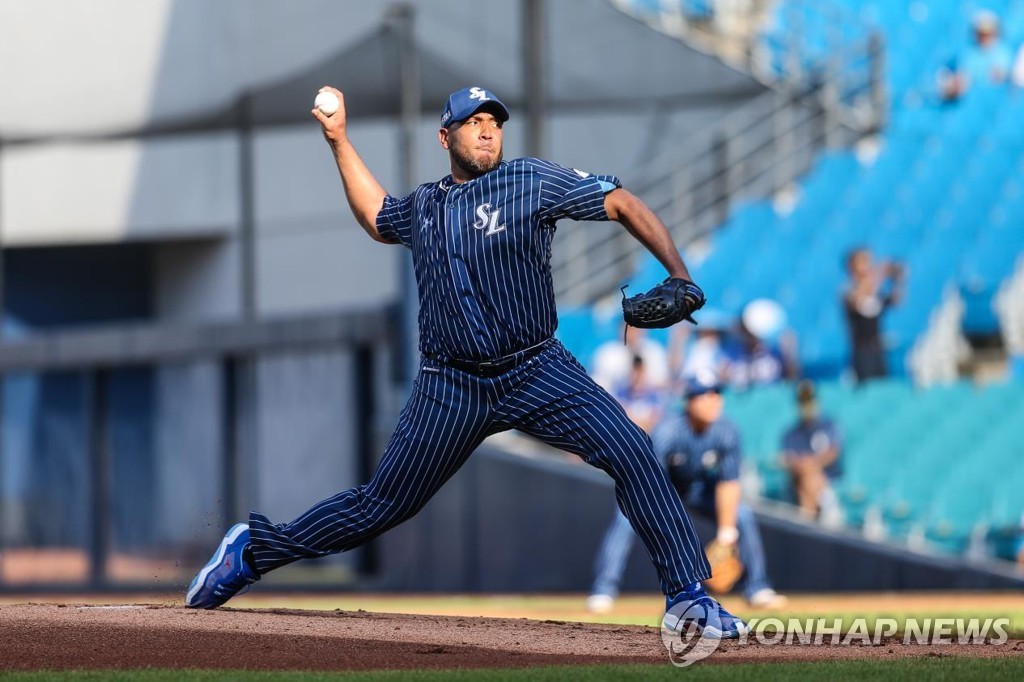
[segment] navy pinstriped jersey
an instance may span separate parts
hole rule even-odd
[[[671,479],[684,501],[699,506],[712,506],[714,502],[714,487],[718,482],[737,480],[740,474],[741,454],[741,442],[739,433],[735,426],[725,418],[720,418],[700,433],[695,432],[688,418],[684,415],[673,415],[660,423],[653,432],[652,438],[655,454],[665,462]]]
[[[591,175],[536,158],[523,158],[501,163],[495,170],[470,181],[456,184],[450,175],[441,181],[422,185],[404,199],[387,196],[377,218],[377,229],[382,238],[411,248],[419,292],[420,351],[425,354],[472,360],[498,358],[538,344],[554,334],[557,320],[550,266],[551,244],[557,220],[564,218],[579,220],[609,220],[604,208],[604,195],[622,183],[612,175]]]

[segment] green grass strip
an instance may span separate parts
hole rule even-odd
[[[535,682],[581,682],[630,680],[679,681],[685,674],[686,680],[773,682],[808,681],[863,682],[867,679],[944,681],[957,682],[1004,680],[1020,680],[1024,675],[1024,657],[977,658],[943,656],[891,660],[850,660],[795,663],[719,665],[699,663],[682,671],[668,664],[658,665],[559,666],[538,668],[417,671],[340,672],[336,673],[184,670],[69,671],[0,673],[0,679],[24,682],[41,682],[51,680],[134,682],[211,682],[225,680],[244,682],[394,682],[408,680],[416,682]]]

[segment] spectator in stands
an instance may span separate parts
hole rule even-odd
[[[958,101],[971,87],[1001,86],[1011,81],[1019,87],[1024,85],[1024,50],[1020,50],[1015,60],[1011,47],[1004,42],[1000,35],[1000,21],[996,14],[986,9],[976,12],[972,22],[973,44],[940,70],[938,77],[940,96],[946,101]]]
[[[725,344],[725,333],[735,325],[735,317],[721,311],[705,307],[701,310],[700,323],[696,328],[690,325],[676,325],[671,332],[672,347],[670,351],[671,372],[673,377],[681,378],[691,376],[712,374],[718,377],[725,377],[728,359]]]
[[[838,509],[832,482],[841,475],[842,434],[839,428],[831,419],[822,415],[813,383],[809,381],[802,381],[797,385],[796,396],[799,414],[798,420],[784,435],[782,441],[782,459],[790,475],[793,492],[802,513],[811,518],[835,519]]]
[[[652,387],[659,389],[667,387],[670,377],[668,354],[664,346],[646,335],[646,329],[628,328],[624,325],[625,343],[618,339],[609,340],[598,347],[593,357],[591,374],[597,383],[610,392],[627,382],[634,369],[634,359],[637,355],[642,358],[646,380]]]
[[[865,248],[857,248],[847,255],[847,268],[850,279],[843,297],[843,305],[848,324],[852,353],[853,369],[858,382],[888,375],[885,353],[881,337],[880,326],[882,315],[901,300],[904,270],[901,264],[894,262],[873,263],[871,252]]]
[[[724,402],[721,385],[716,376],[697,376],[688,381],[685,393],[686,404],[683,413],[670,415],[657,426],[652,437],[656,454],[664,459],[672,481],[687,507],[693,514],[711,519],[717,527],[716,540],[726,544],[738,543],[740,558],[746,569],[742,584],[744,595],[751,606],[763,608],[781,607],[787,600],[772,589],[768,580],[763,546],[754,514],[741,500],[739,478],[741,454],[740,437],[736,427],[722,417]],[[592,611],[605,612],[612,608],[635,535],[624,516],[618,511],[600,548],[596,564],[596,580],[586,606]]]
[[[661,390],[649,381],[643,356],[634,355],[632,363],[632,370],[627,380],[612,390],[612,394],[621,404],[632,421],[649,433],[660,420],[662,415],[663,398]]]
[[[758,299],[745,306],[733,336],[726,349],[725,380],[731,386],[740,390],[776,383],[783,380],[797,378],[800,372],[796,352],[796,338],[792,331],[785,329],[785,316],[780,306],[773,301]]]

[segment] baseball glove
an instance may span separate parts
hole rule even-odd
[[[627,325],[640,328],[662,328],[671,326],[683,320],[696,324],[691,315],[705,304],[704,292],[694,283],[680,278],[668,278],[647,292],[626,298],[623,287],[622,305],[624,318]]]
[[[706,546],[705,551],[712,570],[712,577],[702,582],[704,586],[713,593],[724,594],[730,591],[743,574],[744,566],[740,560],[736,543],[726,544],[722,543],[717,540],[713,540]]]

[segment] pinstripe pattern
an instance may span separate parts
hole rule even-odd
[[[715,487],[719,482],[739,480],[741,464],[741,438],[738,430],[727,418],[721,417],[699,434],[695,431],[688,418],[679,413],[663,419],[654,430],[652,436],[655,451],[664,462],[672,482],[685,502],[691,506],[714,507]]]
[[[476,179],[456,184],[450,178],[424,185],[402,200],[387,196],[376,223],[380,236],[412,248],[419,295],[420,350],[427,354],[474,360],[482,360],[504,356],[541,342],[552,336],[558,323],[549,262],[556,221],[565,217],[577,220],[606,220],[602,181],[618,187],[621,182],[613,176],[582,176],[577,172],[540,159],[526,158],[502,163],[497,169]],[[471,227],[480,220],[477,212],[484,204],[498,210],[497,225],[506,229],[487,236],[487,230]]]
[[[708,565],[689,518],[654,454],[649,437],[629,420],[621,406],[592,380],[578,362],[552,337],[557,321],[549,261],[555,224],[559,219],[608,220],[603,204],[607,188],[620,186],[614,176],[594,176],[530,157],[509,162],[474,180],[456,184],[449,178],[421,186],[405,199],[387,197],[377,219],[377,231],[385,239],[411,248],[419,291],[420,349],[424,356],[414,390],[371,481],[322,501],[289,524],[274,524],[259,512],[250,515],[251,548],[260,574],[301,558],[319,557],[354,548],[415,514],[464,462],[487,435],[515,428],[575,454],[613,476],[618,503],[647,547],[666,594],[673,594],[710,575]],[[453,369],[445,360],[487,360],[506,356],[545,342],[545,350],[498,377],[486,378]]]
[[[352,549],[414,515],[465,461],[485,436],[514,427],[581,456],[587,463],[607,471],[615,481],[617,501],[646,546],[667,595],[709,576],[709,569],[690,520],[652,450],[648,436],[628,419],[621,407],[591,379],[566,349],[553,339],[546,350],[507,373],[496,378],[483,378],[424,360],[411,399],[403,411],[398,426],[371,481],[322,501],[291,523],[275,525],[259,512],[250,514],[252,549],[260,575],[301,558],[319,557]]]

